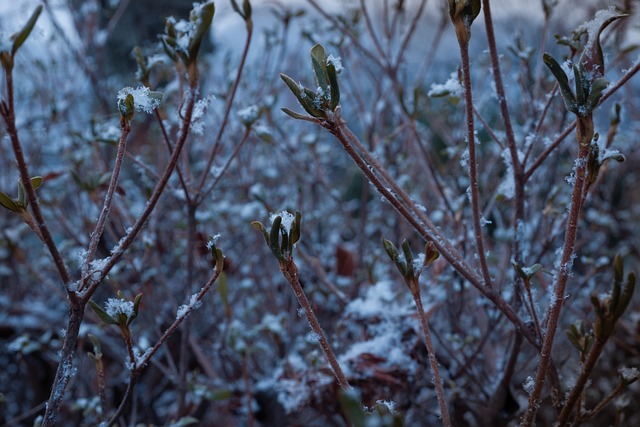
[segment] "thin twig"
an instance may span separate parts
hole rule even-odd
[[[571,272],[574,255],[574,249],[577,236],[578,225],[582,204],[583,188],[585,184],[586,164],[590,141],[579,141],[579,151],[576,161],[574,183],[563,248],[560,260],[560,264],[556,276],[554,289],[549,311],[546,332],[542,345],[534,386],[529,398],[528,407],[522,421],[522,427],[529,427],[533,425],[538,407],[540,397],[551,362],[551,352],[556,331],[558,326],[560,314],[564,299],[566,285]],[[578,122],[578,135],[588,135],[582,127],[585,126],[585,122],[593,118],[580,118]]]
[[[253,25],[250,19],[246,21],[247,35],[244,47],[237,71],[235,79],[225,105],[224,115],[210,153],[205,167],[196,190],[196,203],[200,204],[206,196],[203,192],[204,185],[208,176],[224,132],[229,120],[229,116],[241,79],[250,46],[252,41]]]
[[[434,348],[432,343],[428,325],[427,317],[424,310],[419,292],[411,292],[415,303],[423,332],[423,336],[427,350],[435,385],[437,398],[444,427],[450,427],[451,423],[443,390],[442,381],[439,370]]]
[[[473,104],[468,42],[459,42],[462,64],[467,132],[467,142],[469,157],[468,161],[470,198],[472,213],[472,218],[477,254],[480,265],[485,286],[493,287],[493,285],[487,262],[482,229],[480,218],[479,186],[477,172],[476,141],[474,123]]]
[[[289,257],[286,261],[282,261],[278,264],[284,276],[290,284],[295,295],[300,305],[305,312],[311,328],[316,335],[318,341],[332,369],[340,387],[344,390],[352,388],[340,366],[338,361],[314,312],[299,281],[299,272],[293,258]]]
[[[4,119],[7,132],[10,138],[22,184],[24,187],[35,222],[35,225],[39,231],[41,238],[47,247],[65,287],[71,282],[71,278],[63,259],[47,226],[32,184],[29,169],[24,156],[15,121],[15,111],[13,87],[13,78],[11,72],[5,73],[7,96],[7,102],[2,101],[0,105],[0,114]]]
[[[90,265],[95,256],[99,241],[103,234],[106,221],[112,206],[113,198],[118,182],[119,174],[121,169],[126,148],[127,137],[131,130],[130,122],[121,116],[121,133],[117,149],[117,153],[108,188],[104,200],[103,206],[94,230],[91,235],[91,240],[89,244],[88,251],[82,268],[83,274],[82,287],[87,285],[87,276],[91,274],[90,269]]]

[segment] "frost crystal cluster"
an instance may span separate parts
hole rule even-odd
[[[152,113],[154,109],[160,105],[161,97],[159,94],[152,92],[148,87],[142,86],[135,88],[128,86],[122,89],[118,92],[117,99],[119,104],[125,101],[129,94],[133,95],[135,110],[138,111],[143,111],[147,113]]]

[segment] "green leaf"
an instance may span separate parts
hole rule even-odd
[[[30,178],[32,186],[34,189],[34,190],[38,189],[42,184],[43,183],[43,179],[41,176],[38,176]]]
[[[404,255],[406,263],[406,272],[405,276],[414,277],[414,268],[413,263],[414,257],[409,244],[407,240],[404,240],[401,245]]]
[[[609,83],[605,78],[596,78],[591,85],[591,91],[585,103],[585,108],[589,113],[596,107],[602,96],[605,89],[608,87]]]
[[[600,36],[603,30],[610,24],[618,19],[629,16],[625,14],[620,14],[618,15],[614,15],[605,20],[600,23],[600,26],[595,34],[589,34],[589,39],[581,56],[580,62],[588,72],[590,72],[593,78],[598,78],[603,76],[605,72],[605,67],[602,49],[600,42]],[[597,20],[598,20],[598,13],[607,13],[607,11],[601,11],[596,14],[596,17],[590,24]]]
[[[382,239],[382,243],[385,250],[388,255],[394,263],[395,263],[399,255],[399,252],[395,245],[390,241],[383,238]]]
[[[23,183],[22,182],[20,178],[18,181],[18,194],[17,201],[18,205],[19,205],[26,208],[28,205],[28,200],[26,194],[26,190]]]
[[[228,283],[226,278],[226,274],[221,274],[218,281],[217,282],[217,289],[222,301],[225,306],[228,304]]]
[[[337,78],[337,72],[333,63],[329,63],[327,66],[327,71],[329,79],[331,98],[330,104],[329,106],[331,111],[335,110],[339,104],[340,100],[340,93],[339,86]]]
[[[93,346],[93,353],[89,353],[90,356],[95,360],[99,360],[103,357],[102,356],[101,346],[99,341],[95,335],[89,333],[87,336],[91,342]]]
[[[118,324],[118,320],[115,319],[108,315],[105,310],[92,300],[91,301],[90,299],[89,304],[92,309],[101,320],[106,323],[115,325]]]
[[[614,313],[614,318],[616,319],[620,318],[627,308],[633,296],[635,285],[636,278],[634,272],[630,272],[628,275],[626,284],[623,289],[618,302],[616,309]]]
[[[352,390],[347,390],[345,391],[341,391],[339,395],[339,399],[342,410],[348,420],[353,427],[366,427],[366,415],[356,391]]]
[[[257,230],[260,231],[264,238],[267,245],[270,246],[269,234],[268,233],[266,229],[261,222],[257,221],[253,221],[251,224],[252,227]]]
[[[301,233],[301,212],[297,211],[295,213],[295,219],[292,225],[291,234],[291,241],[292,245],[294,245],[299,241]]]
[[[614,281],[620,283],[624,280],[624,271],[623,262],[622,258],[620,254],[616,254],[613,261]]]
[[[234,11],[240,15],[241,15],[242,17],[243,13],[240,9],[236,1],[237,0],[231,0],[231,4]]]
[[[139,305],[143,294],[141,293],[140,293],[135,297],[134,302],[133,310],[134,314],[127,320],[127,325],[130,325],[133,320],[138,316]]]
[[[135,114],[135,104],[133,94],[128,93],[124,100],[120,99],[118,101],[118,107],[121,114],[127,121],[131,121]]]
[[[140,47],[136,45],[133,49],[133,53],[136,60],[137,67],[137,71],[136,75],[140,81],[146,86],[148,86],[149,75],[149,71],[147,67],[147,63],[145,58]]]
[[[18,181],[18,192],[17,205],[24,207],[28,207],[28,199],[26,193],[26,189],[20,178]],[[34,190],[38,189],[41,185],[43,181],[43,177],[37,176],[30,179],[32,186]]]
[[[196,5],[190,13],[190,20],[195,26],[195,30],[190,35],[188,50],[189,62],[193,63],[197,57],[204,35],[207,33],[211,26],[215,12],[215,7],[213,2],[209,2],[201,5]]]
[[[287,108],[282,107],[281,110],[282,111],[286,114],[295,119],[304,120],[308,120],[310,119],[309,116],[304,115],[299,113],[297,113]]]
[[[0,191],[0,205],[1,205],[7,209],[14,212],[19,212],[24,208],[22,208],[12,199],[4,193]]]
[[[576,103],[579,105],[584,105],[587,96],[588,90],[585,86],[585,83],[588,85],[588,82],[583,82],[582,75],[582,67],[577,67],[574,63],[573,66],[575,85]]]
[[[286,232],[282,231],[281,236],[280,253],[287,256],[287,257],[291,255],[292,250],[292,246],[290,243],[289,236]]]
[[[269,246],[272,252],[276,257],[276,258],[281,259],[282,255],[279,244],[280,242],[280,231],[282,219],[279,215],[274,218],[271,228],[269,238]]]
[[[243,3],[243,7],[244,15],[245,19],[250,19],[252,14],[252,8],[249,0],[244,0]]]
[[[294,81],[293,79],[286,75],[282,73],[279,74],[281,78],[289,88],[299,101],[302,93],[302,89],[299,84]]]
[[[566,74],[562,68],[554,58],[546,52],[543,56],[543,61],[555,77],[558,82],[565,105],[568,111],[577,114],[578,112],[578,106],[574,95],[569,84]]]
[[[30,34],[37,20],[43,9],[43,5],[39,5],[35,10],[27,22],[19,32],[15,33],[10,37],[13,42],[11,56],[15,56],[16,51],[19,49],[26,40]]]
[[[326,52],[323,46],[319,44],[315,44],[311,50],[311,57],[313,69],[318,84],[322,89],[324,93],[328,93],[329,76],[327,70],[327,61]]]
[[[567,337],[572,345],[579,351],[581,352],[583,351],[582,344],[580,340],[581,335],[575,325],[576,324],[571,324],[569,328],[566,332]]]
[[[436,248],[434,243],[430,241],[426,243],[425,248],[425,259],[424,266],[428,266],[429,265],[439,258],[440,254],[438,250]]]

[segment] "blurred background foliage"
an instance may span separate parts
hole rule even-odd
[[[340,75],[342,114],[353,130],[468,259],[473,258],[465,160],[463,101],[453,93],[438,98],[428,95],[433,86],[457,77],[459,62],[445,8],[430,1],[400,61],[393,65],[421,1],[365,2],[384,55],[375,48],[360,1],[322,4],[322,13],[309,2],[267,1],[254,5],[255,33],[228,122],[217,147],[205,200],[195,211],[196,231],[190,235],[186,198],[175,175],[143,234],[93,299],[103,302],[121,289],[128,297],[143,293],[139,316],[132,328],[136,344],[144,351],[175,317],[176,309],[208,279],[212,265],[205,245],[210,235],[222,234],[218,244],[227,256],[224,275],[186,328],[173,337],[144,373],[129,418],[132,423],[163,425],[193,416],[204,425],[346,425],[331,374],[276,264],[250,223],[282,209],[303,211],[303,233],[295,254],[303,285],[348,377],[370,409],[389,401],[409,426],[438,424],[434,389],[410,296],[380,244],[380,236],[422,247],[424,243],[374,191],[328,133],[285,117],[280,107],[302,111],[277,75],[282,72],[313,86],[308,52],[319,41],[346,67]],[[47,1],[40,30],[26,44],[16,66],[17,119],[31,169],[45,179],[38,193],[67,265],[76,272],[101,204],[118,137],[117,90],[135,83],[134,45],[152,62],[151,86],[165,94],[159,116],[136,114],[115,205],[98,255],[105,258],[143,208],[168,157],[158,117],[170,138],[177,136],[185,71],[175,69],[158,42],[167,16],[187,18],[192,1],[147,0]],[[482,18],[477,19],[472,40],[473,80],[477,111],[488,127],[478,124],[481,190],[491,270],[502,294],[530,319],[514,283],[511,252],[515,239],[524,247],[526,264],[540,263],[544,269],[532,282],[539,315],[545,314],[571,188],[567,183],[577,148],[571,133],[532,175],[528,187],[526,220],[515,236],[503,146],[504,132],[492,81]],[[532,347],[523,346],[512,378],[496,407],[490,405],[516,336],[512,326],[440,259],[422,276],[423,295],[455,425],[482,425],[489,418],[498,425],[516,425],[528,397],[522,385],[535,369],[537,357]],[[64,295],[48,255],[20,218],[5,211],[0,212],[0,415],[0,423],[31,425],[48,395],[67,314]],[[501,11],[511,2],[495,2],[494,11],[501,61],[518,144],[530,165],[572,120],[556,95],[544,120],[537,124],[555,80],[540,63],[542,45],[558,59],[572,56],[568,46],[555,44],[554,34],[570,37],[572,29],[612,3],[631,14],[603,35],[609,81],[614,82],[637,62],[639,37],[638,1],[526,2],[531,14]],[[640,166],[640,82],[637,75],[598,109],[595,123],[601,139],[626,156],[625,163],[609,162],[592,188],[582,216],[574,270],[560,330],[581,319],[591,329],[594,316],[589,294],[609,291],[613,254],[621,253],[628,270],[640,270],[640,194],[636,188]],[[214,29],[201,54],[200,118],[194,124],[181,168],[201,174],[221,125],[246,36],[244,24],[226,1],[217,2]],[[116,333],[89,314],[82,329],[75,380],[61,417],[66,425],[96,425],[105,410],[96,399],[96,377],[89,332],[102,344],[111,410],[126,388],[125,351]],[[640,314],[637,294],[598,366],[584,404],[590,407],[616,386],[620,366],[638,367],[640,360]],[[633,403],[640,395],[637,383],[589,425],[636,425],[640,417]],[[0,129],[0,191],[13,194],[17,174],[5,128]],[[578,369],[578,354],[561,333],[554,354],[566,390]],[[258,115],[246,144],[233,154],[246,128],[237,112],[255,105]],[[554,416],[546,400],[539,415],[539,425],[548,425]],[[197,248],[188,272],[190,241]],[[544,6],[550,7],[548,29],[544,30]]]

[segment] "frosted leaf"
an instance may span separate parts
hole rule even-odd
[[[258,118],[259,114],[259,109],[255,104],[238,111],[238,116],[240,120],[245,126],[249,126],[255,122]]]
[[[109,298],[105,305],[105,310],[107,314],[113,318],[117,318],[119,314],[124,314],[128,319],[134,316],[134,301],[127,301],[123,299]]]
[[[619,368],[619,372],[625,382],[632,382],[636,380],[640,377],[640,371],[635,367],[630,368],[626,367]]]
[[[589,56],[592,51],[593,44],[597,42],[597,38],[601,27],[606,21],[619,15],[615,10],[615,6],[611,6],[607,9],[599,10],[595,15],[594,19],[583,24],[578,28],[579,32],[583,30],[587,32],[587,43],[584,48],[584,52]]]
[[[393,401],[378,400],[377,399],[376,404],[381,405],[383,405],[387,407],[390,413],[394,414],[397,413],[397,404]]]
[[[162,94],[158,92],[152,92],[148,87],[142,86],[135,88],[128,86],[123,88],[119,91],[117,96],[118,104],[119,105],[124,102],[129,94],[133,95],[135,110],[138,111],[143,111],[147,113],[152,113],[154,109],[159,106],[162,98]]]
[[[572,82],[575,78],[574,73],[573,63],[572,61],[567,59],[561,66],[562,69],[565,73],[567,75],[568,81]]]
[[[333,65],[335,69],[337,74],[341,73],[344,69],[340,57],[336,57],[331,54],[330,54],[327,59],[327,63]]]
[[[427,95],[430,97],[441,97],[445,96],[460,97],[463,95],[464,90],[459,80],[457,72],[452,72],[448,80],[443,84],[439,84],[433,83]]]
[[[263,138],[271,136],[271,131],[269,127],[263,124],[258,124],[254,126],[254,131],[259,137],[263,137]]]
[[[424,266],[425,259],[425,255],[424,253],[420,253],[416,255],[416,256],[413,260],[413,262],[412,262],[415,273],[417,273],[421,272]]]
[[[221,236],[220,234],[216,234],[210,238],[206,245],[207,250],[209,250],[209,251],[214,247]]]

